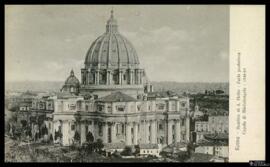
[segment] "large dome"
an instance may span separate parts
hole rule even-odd
[[[117,23],[113,16],[113,11],[110,18],[107,22],[106,28],[106,32],[102,35],[97,38],[91,45],[88,51],[86,56],[85,63],[86,67],[93,66],[98,66],[96,65],[105,66],[117,67],[119,66],[126,67],[139,65],[139,60],[136,52],[132,44],[122,35],[118,32],[118,28]]]

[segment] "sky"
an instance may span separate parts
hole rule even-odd
[[[94,40],[105,32],[105,25],[110,16],[110,11],[113,6],[114,12],[114,17],[117,19],[119,32],[127,38],[133,45],[137,52],[142,68],[144,68],[150,81],[202,82],[228,82],[229,78],[229,6],[221,5],[143,5],[31,5],[11,5],[5,7],[5,81],[64,81],[69,75],[72,68],[79,81],[81,79],[80,70],[83,67],[86,54],[91,44]]]

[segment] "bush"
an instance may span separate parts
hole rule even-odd
[[[121,153],[121,155],[126,156],[131,156],[132,154],[132,148],[128,146],[127,145]]]

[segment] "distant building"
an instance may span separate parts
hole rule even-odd
[[[142,156],[152,155],[153,156],[159,157],[160,155],[159,156],[160,152],[160,149],[158,145],[159,144],[141,144],[139,145],[140,153],[138,153]]]
[[[229,119],[228,115],[217,115],[215,116],[209,116],[208,121],[208,129],[210,133],[227,133],[229,132],[229,128],[228,124]]]
[[[210,132],[207,130],[209,130],[208,127],[209,126],[207,121],[196,121],[195,124],[196,139],[196,143],[197,142],[202,139],[204,139],[204,135]]]
[[[198,145],[195,149],[195,153],[200,153],[214,155],[220,157],[228,158],[229,149],[228,144],[228,142],[217,141],[213,142],[215,141],[204,140],[200,140],[198,143],[199,147]]]
[[[110,155],[116,152],[121,153],[123,150],[124,152],[124,150],[126,146],[124,142],[121,142],[117,143],[105,143],[104,146],[103,150],[105,151],[107,155]]]

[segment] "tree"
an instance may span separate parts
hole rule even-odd
[[[88,143],[92,143],[94,141],[94,137],[92,133],[90,132],[88,132],[86,136],[86,140]]]
[[[187,145],[187,156],[190,157],[191,157],[192,152],[193,154],[194,146],[192,142],[191,143],[190,141]]]
[[[135,151],[134,154],[136,155],[140,153],[140,149],[139,145],[135,145],[134,149],[135,147]]]
[[[94,147],[98,150],[99,153],[101,151],[104,146],[103,141],[101,139],[97,139],[98,140],[94,143]]]
[[[74,139],[77,143],[78,142],[80,141],[80,136],[77,130],[76,132],[75,130]]]
[[[89,93],[88,93],[84,95],[84,99],[87,100],[91,99],[92,97],[93,96]]]
[[[131,156],[132,154],[132,148],[130,146],[126,146],[122,152],[121,151],[121,155],[126,156]]]

